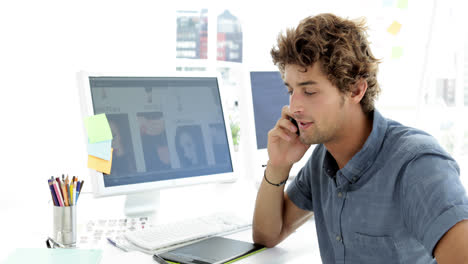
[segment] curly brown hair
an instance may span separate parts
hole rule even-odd
[[[342,18],[332,14],[321,14],[313,17],[308,17],[301,21],[296,29],[287,29],[285,33],[278,36],[277,42],[277,46],[272,48],[271,53],[274,64],[277,65],[282,75],[284,75],[285,65],[290,64],[298,65],[305,68],[312,65],[316,62],[320,63],[322,71],[326,74],[331,83],[337,87],[343,93],[350,90],[352,85],[362,78],[367,81],[368,87],[366,92],[360,103],[364,113],[369,113],[374,110],[374,102],[380,92],[380,88],[377,79],[378,65],[380,61],[374,57],[370,49],[366,31],[367,29],[365,19],[355,21]]]

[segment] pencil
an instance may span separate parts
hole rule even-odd
[[[61,182],[59,177],[56,177],[56,180],[58,184],[58,187],[60,194],[64,201],[65,201],[64,197],[65,199],[64,194],[62,188],[62,182]]]
[[[79,192],[80,194],[84,183],[84,180],[82,180],[81,183]]]
[[[72,200],[73,198],[73,203],[76,204],[76,200],[77,186],[76,177],[73,185],[73,193]]]
[[[69,192],[70,196],[70,205],[74,205],[73,198],[73,183],[74,182],[70,183],[69,190],[70,188],[70,194]]]
[[[56,194],[58,199],[58,202],[59,206],[64,206],[62,197],[61,196],[58,186],[58,183],[54,180],[52,183]]]
[[[61,183],[61,188],[64,199],[65,206],[69,206],[68,192],[67,194],[67,192],[65,183]]]
[[[80,196],[83,185],[84,184],[84,180],[82,180],[79,186],[79,188],[77,196],[77,201],[79,197]]]
[[[57,198],[56,198],[54,189],[53,188],[52,184],[52,180],[49,179],[48,182],[49,188],[51,193],[52,199],[53,202],[56,207],[58,204]]]

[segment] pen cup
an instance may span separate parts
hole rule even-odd
[[[76,206],[53,206],[53,232],[52,236],[53,240],[61,246],[67,248],[71,248],[76,247],[77,227],[77,217]]]

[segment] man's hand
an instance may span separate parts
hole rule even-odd
[[[277,122],[274,128],[269,131],[268,136],[268,144],[267,146],[269,158],[269,166],[280,168],[290,168],[293,164],[301,159],[310,146],[302,143],[296,133],[298,128],[288,119],[292,116],[289,109],[289,106],[283,106],[281,117]]]

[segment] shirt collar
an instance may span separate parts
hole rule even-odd
[[[372,114],[373,122],[372,130],[369,136],[360,151],[354,155],[350,161],[346,164],[344,168],[338,171],[336,175],[337,179],[337,184],[341,186],[342,180],[346,179],[350,183],[355,183],[374,162],[376,159],[384,139],[387,128],[387,120],[375,109]],[[336,173],[337,167],[336,162],[327,150],[327,155],[325,156],[324,167],[330,176],[330,171],[335,171]],[[342,175],[344,179],[340,179]]]

